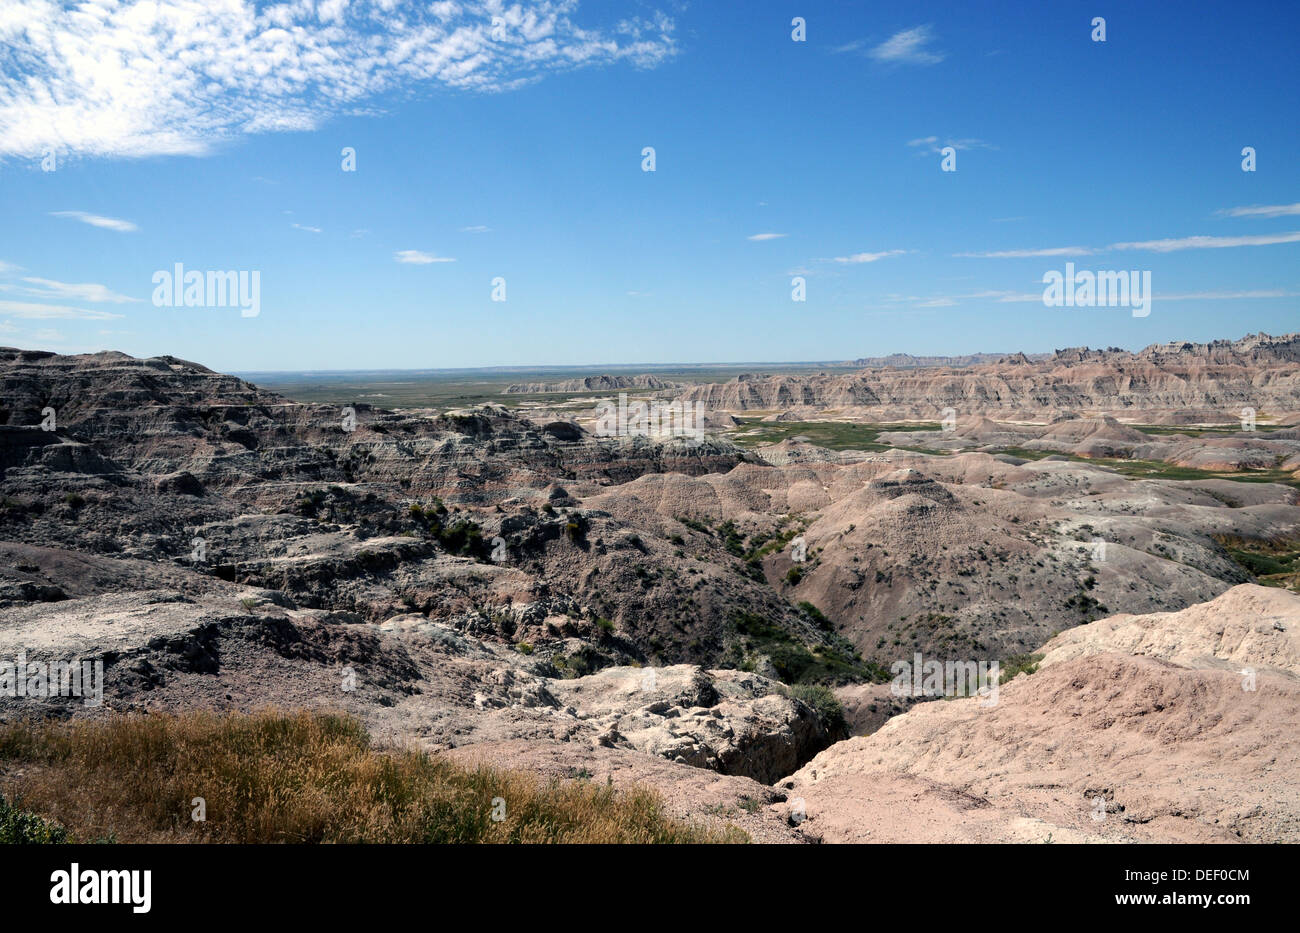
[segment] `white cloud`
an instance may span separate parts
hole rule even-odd
[[[611,30],[580,27],[573,20],[578,0],[524,0],[506,5],[498,0],[427,3],[363,0],[85,0],[72,9],[58,0],[5,0],[0,11],[0,156],[38,156],[47,148],[88,156],[117,158],[209,153],[220,142],[251,133],[313,129],[333,115],[365,109],[367,101],[385,93],[417,91],[428,84],[482,91],[506,91],[540,79],[548,73],[621,62],[650,68],[677,53],[673,20],[660,14],[624,21]]]
[[[898,32],[889,39],[872,49],[868,54],[875,60],[890,63],[925,64],[936,64],[945,58],[943,53],[930,51],[925,48],[933,38],[930,26],[926,25]]]
[[[142,300],[117,293],[101,284],[95,283],[67,283],[35,277],[24,277],[22,281],[29,284],[25,286],[15,285],[0,285],[0,290],[20,293],[35,297],[103,303],[123,303],[136,302]]]
[[[1011,250],[984,252],[970,252],[954,254],[957,258],[1026,258],[1068,256],[1077,255],[1091,255],[1094,251],[1089,248],[1078,246]]]
[[[130,221],[88,213],[83,211],[58,211],[50,212],[50,216],[74,219],[86,224],[101,228],[112,230],[116,232],[134,232],[139,228]],[[3,144],[0,142],[0,153],[3,153]]]
[[[840,263],[845,263],[854,264],[874,262],[887,257],[904,254],[905,250],[898,249],[872,253],[865,252],[843,257],[835,257],[834,261]]]
[[[1112,244],[1108,249],[1121,250],[1142,250],[1158,252],[1168,252],[1189,249],[1218,248],[1271,245],[1300,242],[1300,231],[1278,234],[1228,237],[1200,236]]]
[[[395,260],[400,263],[415,264],[449,263],[457,261],[453,258],[447,258],[417,250],[402,250],[395,253]]]
[[[1283,216],[1300,215],[1300,202],[1287,205],[1255,206],[1239,207],[1221,210],[1217,214],[1234,217],[1262,217],[1266,218]]]
[[[489,227],[482,225],[475,225],[473,226],[468,226],[460,228],[460,232],[471,233],[483,233],[491,231]]]
[[[766,241],[786,237],[788,234],[780,233],[762,233],[749,236],[747,239],[751,241]]]
[[[940,146],[940,136],[931,136],[914,139],[907,142],[908,147],[921,147],[921,154],[936,154],[941,152],[944,147],[951,147],[957,150],[964,150],[983,149],[996,150],[997,147],[983,140],[975,138],[965,138],[959,139],[947,138]]]
[[[1177,300],[1234,300],[1300,297],[1300,292],[1276,289],[1226,291],[1160,295],[1162,301]]]
[[[29,319],[71,319],[104,320],[122,318],[124,315],[103,311],[90,310],[60,305],[48,305],[0,300],[0,314]]]
[[[292,222],[291,227],[300,230],[318,234],[323,232],[321,228],[312,226],[304,225]]]
[[[999,303],[1038,303],[1042,301],[1042,292],[1016,292],[1004,290],[985,290],[962,294],[924,297],[910,296],[889,296],[885,300],[893,302],[907,302],[916,307],[949,307],[966,301],[993,300]],[[1300,297],[1300,292],[1281,289],[1258,289],[1251,290],[1200,292],[1177,294],[1157,294],[1158,298],[1163,301],[1188,300],[1238,300]]]
[[[1145,241],[1116,243],[1103,248],[1093,248],[1078,246],[958,253],[953,255],[960,258],[1032,258],[1089,255],[1115,250],[1141,250],[1157,252],[1169,252],[1190,249],[1239,247],[1244,246],[1258,246],[1300,242],[1300,232],[1275,234],[1237,236],[1231,237],[1195,236]]]

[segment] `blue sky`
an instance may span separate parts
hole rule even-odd
[[[744,3],[577,3],[232,2],[221,16],[194,0],[77,3],[7,0],[0,29],[0,344],[74,352],[112,348],[141,356],[167,353],[233,371],[850,359],[893,352],[940,353],[1116,346],[1300,330],[1300,7],[1293,3],[1205,3],[1192,10],[1155,3]],[[1120,308],[1045,308],[1042,275],[1071,261],[1080,269],[1151,271],[1154,302],[1147,318]],[[260,314],[245,318],[237,308],[155,307],[153,275],[180,262],[189,270],[259,271]],[[941,148],[956,149],[956,172],[941,171]],[[807,301],[790,300],[794,275],[806,279]],[[1092,41],[1094,16],[1106,17],[1106,42]],[[343,147],[356,149],[356,172],[341,170]],[[1256,171],[1241,171],[1244,146],[1256,149]],[[642,172],[643,147],[655,147],[656,171]],[[806,42],[791,40],[793,17],[806,20]],[[496,276],[506,279],[506,301],[491,301]],[[45,150],[55,150],[55,171],[42,171]]]

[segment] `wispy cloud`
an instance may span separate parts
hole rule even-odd
[[[1249,206],[1226,209],[1215,212],[1220,215],[1235,217],[1257,217],[1266,218],[1284,216],[1300,215],[1300,202],[1287,205],[1257,206]]]
[[[1069,256],[1076,255],[1092,255],[1095,251],[1087,247],[1075,246],[1062,247],[1022,249],[982,252],[968,252],[953,254],[956,258],[1027,258]]]
[[[482,225],[475,225],[473,226],[468,226],[460,228],[460,232],[469,233],[483,233],[491,231],[489,227]]]
[[[481,91],[506,91],[539,80],[549,73],[622,62],[650,68],[677,53],[673,21],[662,13],[622,21],[607,29],[583,27],[573,21],[577,0],[541,0],[408,3],[380,0],[269,3],[246,0],[200,3],[189,0],[129,0],[78,4],[74,12],[51,0],[5,0],[0,35],[7,52],[0,60],[0,155],[37,156],[47,147],[92,157],[143,157],[164,154],[205,154],[220,142],[246,134],[312,129],[334,115],[355,111],[380,94],[437,85]]]
[[[417,250],[400,250],[395,253],[395,260],[400,263],[413,264],[424,264],[456,262],[456,259],[443,257]]]
[[[1262,289],[1256,290],[1201,292],[1178,294],[1160,295],[1161,300],[1165,301],[1176,300],[1234,300],[1283,298],[1300,297],[1300,292],[1281,289]]]
[[[1026,292],[993,289],[952,295],[918,296],[888,295],[884,300],[895,303],[906,302],[917,308],[932,308],[949,307],[970,301],[993,301],[997,303],[1040,303],[1043,299],[1042,291]],[[1253,289],[1160,294],[1156,296],[1162,301],[1197,300],[1246,300],[1300,297],[1300,292],[1283,289]]]
[[[29,319],[71,319],[104,320],[122,318],[124,315],[103,311],[84,309],[60,305],[49,305],[0,300],[0,314]]]
[[[787,237],[788,234],[767,232],[768,233],[761,233],[750,236],[746,238],[751,241],[765,241]]]
[[[936,64],[944,59],[944,53],[933,51],[927,48],[933,39],[931,27],[926,24],[896,33],[887,40],[869,51],[868,55],[879,62],[911,64]]]
[[[120,294],[99,283],[67,283],[35,277],[25,277],[20,280],[27,285],[0,284],[0,291],[15,292],[33,297],[118,304],[136,302],[142,300]]]
[[[1226,237],[1210,236],[1192,236],[1188,237],[1112,244],[1109,248],[1113,250],[1141,250],[1159,252],[1168,252],[1191,249],[1223,248],[1272,245],[1296,242],[1300,242],[1300,232],[1291,232],[1278,234]]]
[[[833,261],[838,263],[857,264],[874,262],[887,257],[905,254],[907,250],[895,249],[875,253],[865,252],[843,257],[835,257]]]
[[[82,211],[57,211],[50,212],[50,216],[73,219],[89,225],[118,232],[133,232],[139,229],[137,225],[129,221],[90,213]],[[0,113],[0,127],[4,126],[1,119],[4,119]],[[0,142],[0,147],[4,146]]]
[[[1169,252],[1192,249],[1226,248],[1248,246],[1261,246],[1300,242],[1300,231],[1287,233],[1223,237],[1215,236],[1194,236],[1144,241],[1113,243],[1108,246],[1096,248],[1077,246],[958,253],[953,255],[960,258],[1029,258],[1090,255],[1117,250],[1133,250],[1157,252]]]
[[[303,231],[318,234],[323,232],[322,228],[306,225],[299,224],[295,222],[291,224],[291,227]]]
[[[957,150],[965,150],[980,149],[997,150],[996,146],[983,140],[975,138],[964,138],[960,139],[946,138],[942,142],[940,137],[932,135],[907,141],[907,146],[919,148],[919,155],[940,153],[944,147],[951,147]]]

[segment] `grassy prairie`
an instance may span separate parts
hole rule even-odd
[[[1184,435],[1190,437],[1199,437],[1207,435],[1228,435],[1244,433],[1240,422],[1194,427],[1187,427],[1164,425],[1125,424],[1126,426],[1151,435]],[[1281,425],[1267,425],[1259,424],[1256,428],[1256,433],[1264,434],[1286,429]]]
[[[1161,461],[1102,458],[1086,458],[1054,451],[1008,447],[996,452],[1028,460],[1038,460],[1053,456],[1067,459],[1073,462],[1105,466],[1133,479],[1159,479],[1183,481],[1199,481],[1217,479],[1248,483],[1275,483],[1300,488],[1300,482],[1287,470],[1249,470],[1230,472],[1212,471],[1180,466]]]
[[[1250,573],[1260,584],[1300,591],[1300,539],[1290,539],[1282,538],[1270,540],[1247,539],[1225,535],[1213,535],[1214,539],[1223,546],[1232,559]]]
[[[284,372],[253,372],[236,374],[262,387],[301,402],[345,405],[365,402],[379,408],[436,408],[463,407],[491,403],[515,407],[530,403],[556,404],[567,398],[586,399],[611,395],[610,391],[506,395],[501,393],[512,383],[555,383],[597,375],[636,375],[648,372],[668,381],[690,385],[702,383],[727,382],[743,372],[786,373],[820,372],[843,365],[825,363],[787,364],[755,363],[655,366],[551,367],[514,367],[486,369],[406,370],[306,373]],[[632,390],[637,395],[654,394],[639,390]]]
[[[946,452],[921,448],[898,448],[878,442],[879,434],[888,431],[939,431],[941,426],[937,423],[862,423],[835,421],[765,422],[757,418],[739,418],[740,426],[729,435],[731,440],[739,446],[749,448],[778,443],[793,437],[806,437],[810,443],[832,450],[886,451],[892,449],[907,449],[925,453],[942,454]]]
[[[624,790],[578,781],[544,781],[528,773],[462,766],[421,752],[375,749],[357,720],[332,714],[266,712],[251,714],[134,715],[67,722],[6,723],[0,726],[0,759],[6,803],[0,806],[0,833],[33,841],[112,841],[130,843],[699,843],[748,841],[748,836],[732,826],[718,833],[669,818],[657,793],[643,788]],[[204,799],[206,821],[193,819],[197,798]]]

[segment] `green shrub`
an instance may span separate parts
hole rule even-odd
[[[1001,672],[999,680],[999,684],[1005,683],[1021,673],[1032,674],[1038,670],[1038,663],[1043,659],[1043,655],[1038,653],[1026,653],[1008,656],[999,664]]]
[[[819,684],[796,684],[790,688],[789,693],[791,697],[804,703],[814,710],[832,734],[843,734],[848,731],[843,706],[830,688]]]
[[[831,622],[813,603],[806,601],[802,601],[797,604],[799,609],[815,623],[820,628],[825,631],[830,631],[833,627]]]
[[[0,844],[61,844],[69,842],[67,830],[56,822],[44,819],[36,814],[17,808],[21,800],[16,799],[13,803],[0,795]]]

